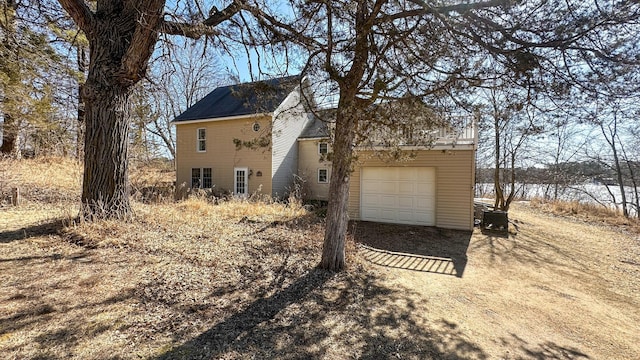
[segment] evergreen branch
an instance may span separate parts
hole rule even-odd
[[[206,35],[217,35],[216,26],[229,19],[241,10],[244,1],[239,0],[235,0],[220,12],[214,7],[210,10],[209,17],[200,23],[195,24],[191,23],[168,21],[163,21],[160,27],[160,32],[170,35],[176,35],[188,37],[193,39],[197,39]]]

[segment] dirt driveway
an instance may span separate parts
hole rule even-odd
[[[468,349],[468,357],[511,359],[527,358],[540,359],[640,359],[640,237],[611,229],[543,214],[519,203],[510,214],[517,227],[509,235],[456,232],[429,228],[360,223],[355,225],[354,238],[361,243],[360,252],[374,269],[399,288],[413,290],[407,296],[415,296],[415,313],[429,323],[440,325],[433,331],[443,331],[442,327],[453,327],[475,346]]]
[[[323,220],[312,215],[282,217],[287,207],[272,205],[269,217],[249,204],[211,205],[198,201],[151,206],[136,204],[136,220],[131,223],[111,222],[64,227],[60,220],[69,216],[67,208],[40,206],[0,212],[0,358],[13,359],[376,359],[640,359],[640,238],[617,230],[554,217],[518,204],[509,215],[518,227],[517,234],[502,236],[428,228],[352,222],[348,246],[349,270],[335,275],[314,269],[321,253]]]

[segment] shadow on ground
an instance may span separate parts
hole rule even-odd
[[[378,265],[409,270],[450,275],[462,278],[467,262],[467,250],[471,241],[472,232],[443,229],[432,227],[363,222],[350,223],[350,232],[356,243],[360,244],[365,258],[369,261]]]
[[[57,234],[64,226],[64,220],[60,219],[47,222],[18,229],[19,230],[4,231],[0,232],[0,243],[9,243],[13,241],[28,239],[28,238],[35,237],[52,234]]]
[[[399,357],[409,359],[487,359],[486,354],[465,336],[457,325],[443,320],[437,320],[426,324],[418,312],[418,308],[407,295],[407,291],[396,291],[377,284],[374,278],[361,272],[333,274],[316,269],[309,272],[266,298],[257,299],[243,309],[221,321],[191,340],[160,355],[156,359],[233,358],[270,358],[287,359],[310,358],[351,358],[374,359]]]
[[[529,343],[515,334],[510,334],[510,338],[501,338],[500,342],[506,347],[519,350],[527,359],[546,360],[563,360],[567,359],[574,360],[584,360],[591,359],[591,357],[577,349],[569,346],[563,346],[556,343],[548,341],[537,345]]]

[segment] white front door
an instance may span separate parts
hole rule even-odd
[[[240,196],[242,197],[246,197],[248,193],[248,168],[234,168],[234,195]]]

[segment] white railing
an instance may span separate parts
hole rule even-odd
[[[435,129],[415,129],[414,126],[408,126],[391,129],[379,129],[369,135],[366,141],[368,145],[379,146],[388,146],[392,144],[402,146],[444,146],[467,145],[473,145],[477,144],[478,135],[477,130],[477,123],[474,117],[470,116],[460,116],[456,117],[450,117],[448,123],[449,125]]]

